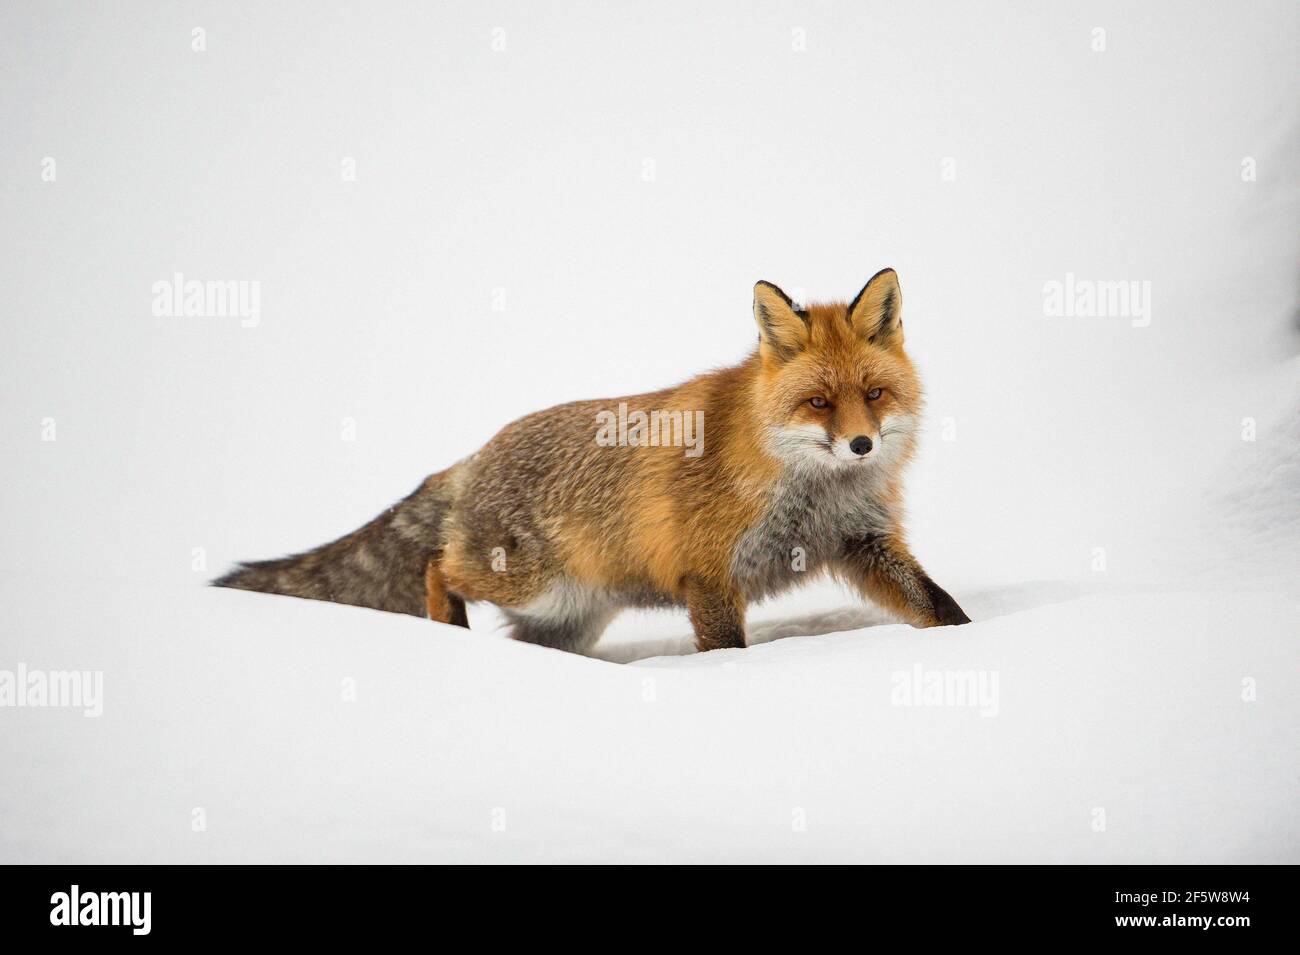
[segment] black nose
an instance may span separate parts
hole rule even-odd
[[[852,439],[849,446],[851,451],[860,456],[865,455],[872,450],[872,440],[867,436],[861,435]]]

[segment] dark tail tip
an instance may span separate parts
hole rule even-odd
[[[252,568],[246,564],[238,564],[235,568],[220,576],[209,581],[207,586],[242,589],[253,589],[251,578]]]

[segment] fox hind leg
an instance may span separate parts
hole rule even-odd
[[[447,622],[451,625],[469,629],[469,625],[465,603],[463,599],[453,594],[449,594],[448,598],[450,606],[450,614]]]
[[[426,566],[425,574],[427,615],[432,620],[469,629],[465,602],[461,597],[448,591],[445,580],[440,569],[438,555],[430,558]]]
[[[585,653],[593,647],[619,609],[616,603],[598,593],[568,581],[561,580],[527,605],[517,608],[503,609],[512,624],[512,637],[517,640],[576,653]]]
[[[511,636],[516,640],[580,654],[588,651],[594,646],[613,614],[602,618],[591,618],[549,619],[511,615],[510,617],[513,625]]]

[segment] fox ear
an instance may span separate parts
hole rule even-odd
[[[809,327],[806,319],[797,312],[790,297],[774,284],[760,280],[754,287],[754,315],[760,331],[760,342],[782,361],[787,361],[795,356],[807,343]]]
[[[849,324],[858,335],[870,343],[886,347],[902,344],[901,292],[896,273],[892,268],[885,268],[872,277],[851,303],[847,313]]]

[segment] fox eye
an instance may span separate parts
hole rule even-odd
[[[820,409],[828,408],[829,403],[823,396],[814,396],[808,400],[812,407]]]
[[[868,401],[874,401],[880,398],[882,394],[882,388],[873,388],[866,395]]]

